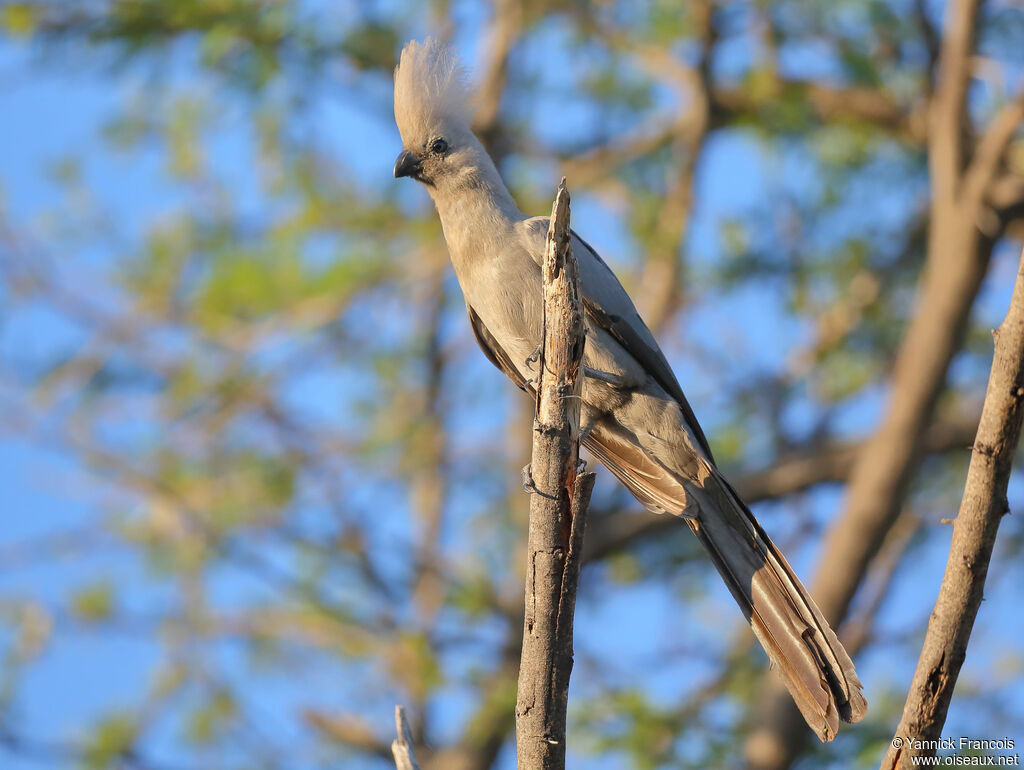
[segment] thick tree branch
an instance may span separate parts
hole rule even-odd
[[[734,122],[738,116],[757,113],[775,106],[781,98],[803,101],[818,120],[825,122],[853,122],[870,124],[891,132],[906,142],[917,145],[924,144],[927,136],[926,122],[923,110],[911,105],[900,104],[888,91],[877,87],[851,86],[847,87],[826,85],[813,81],[790,78],[777,78],[770,89],[753,94],[747,88],[722,86],[714,89],[711,94],[712,119],[715,126]]]
[[[971,67],[977,28],[976,22],[982,0],[958,0],[948,5],[944,32],[939,55],[936,91],[929,112],[930,149],[929,166],[934,198],[951,200],[956,197],[960,179],[966,160],[964,146],[966,138],[966,96],[972,72]]]
[[[543,265],[544,291],[544,328],[539,362],[538,403],[534,429],[531,473],[533,488],[530,511],[525,594],[524,630],[516,709],[517,753],[519,767],[534,770],[561,770],[565,764],[565,730],[569,680],[573,663],[572,626],[586,509],[595,476],[591,473],[579,474],[579,420],[583,379],[581,369],[585,340],[577,265],[570,246],[569,198],[563,178],[554,203]]]
[[[931,614],[921,654],[896,736],[905,742],[893,741],[880,767],[884,770],[912,767],[912,758],[935,755],[934,749],[917,748],[914,741],[938,740],[983,596],[984,584],[1000,521],[1008,511],[1007,487],[1024,417],[1024,253],[1007,315],[995,334],[995,352],[983,410],[974,446],[960,509],[954,525],[949,557],[936,604]]]

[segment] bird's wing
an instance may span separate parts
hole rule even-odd
[[[535,390],[522,375],[509,356],[485,326],[479,316],[471,305],[467,304],[467,308],[470,324],[476,341],[481,349],[494,366],[503,372],[521,389],[535,395]]]
[[[586,311],[592,322],[612,336],[627,353],[632,356],[666,393],[678,402],[688,426],[709,461],[714,462],[709,443],[672,370],[654,337],[640,316],[628,294],[609,267],[589,244],[573,232],[573,252],[579,265],[580,285]],[[549,222],[549,217],[534,217],[522,223],[528,240],[527,249],[534,260],[540,264],[543,258],[545,240]]]
[[[584,446],[624,484],[644,506],[653,512],[679,514],[686,508],[686,496],[684,488],[665,468],[648,456],[635,442],[602,427],[590,432],[584,440]],[[532,383],[526,380],[497,340],[488,330],[472,306],[467,305],[470,325],[478,345],[492,364],[507,375],[518,387],[535,397],[536,391]]]

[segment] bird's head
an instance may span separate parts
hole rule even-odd
[[[394,177],[411,177],[433,187],[458,177],[475,163],[480,147],[471,130],[470,99],[463,72],[453,52],[440,42],[429,38],[423,44],[412,40],[402,51],[399,64],[395,71],[394,100],[395,118],[404,146],[394,165]]]

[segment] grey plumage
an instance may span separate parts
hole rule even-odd
[[[867,709],[852,661],[786,561],[716,467],[710,447],[664,355],[616,277],[590,246],[574,234],[573,242],[585,304],[587,335],[585,365],[594,373],[584,381],[582,419],[587,449],[650,510],[682,517],[707,550],[811,728],[826,742],[836,735],[839,720],[858,721]],[[545,217],[526,218],[518,209],[486,151],[470,130],[468,91],[454,56],[443,46],[431,40],[406,46],[395,74],[395,114],[404,148],[395,165],[395,176],[410,176],[424,183],[436,205],[457,278],[464,293],[473,332],[488,358],[520,387],[529,391],[534,373],[528,360],[541,339],[542,298],[541,265],[548,222]]]

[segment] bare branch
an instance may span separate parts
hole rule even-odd
[[[637,130],[569,158],[562,158],[561,165],[567,175],[571,175],[581,186],[591,186],[601,179],[615,173],[618,168],[638,158],[652,153],[671,142],[682,130],[683,118],[677,114],[656,116],[648,120]]]
[[[370,725],[356,717],[331,715],[312,709],[305,709],[302,714],[303,721],[310,727],[337,742],[362,752],[389,759],[392,755],[387,744],[379,739]]]
[[[544,259],[544,330],[539,364],[538,405],[534,428],[531,474],[534,487],[530,511],[525,596],[524,629],[516,710],[517,754],[519,767],[534,770],[561,770],[565,763],[565,730],[569,680],[573,663],[572,626],[586,509],[594,481],[594,473],[579,474],[579,421],[583,375],[581,368],[585,341],[581,298],[578,285],[578,269],[570,244],[568,192],[563,178],[554,203]]]
[[[931,614],[921,654],[896,736],[905,740],[900,747],[894,739],[880,767],[884,770],[912,767],[912,758],[935,755],[934,749],[918,748],[909,739],[927,741],[939,738],[983,595],[984,585],[1000,521],[1009,510],[1006,493],[1014,455],[1024,419],[1024,253],[1007,315],[995,334],[995,351],[985,400],[959,513],[954,525],[949,557],[936,604]]]
[[[413,751],[413,743],[410,729],[406,717],[404,708],[400,705],[395,706],[395,717],[397,737],[391,744],[391,749],[397,770],[419,770]]]
[[[930,135],[929,167],[935,198],[951,202],[956,196],[965,161],[966,95],[971,76],[971,63],[976,37],[976,23],[981,0],[958,0],[949,4],[938,64],[937,84],[929,115]]]
[[[977,207],[983,203],[987,192],[996,180],[1000,162],[1013,137],[1024,121],[1024,91],[1015,100],[1003,106],[990,123],[980,138],[969,166],[964,175],[962,197],[971,205]]]

